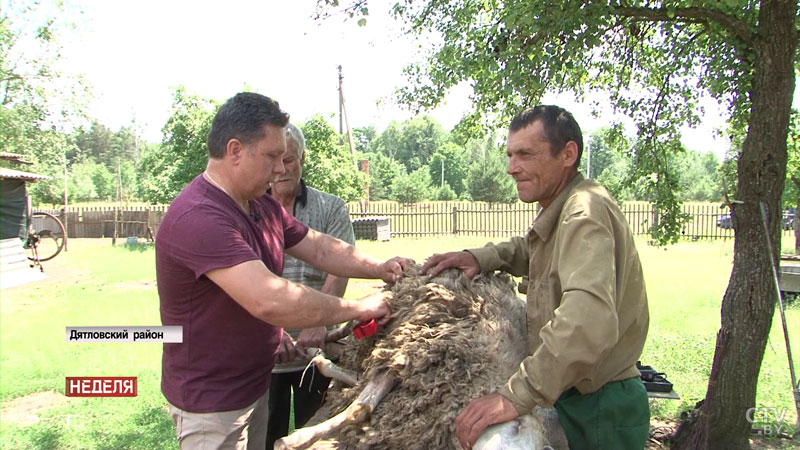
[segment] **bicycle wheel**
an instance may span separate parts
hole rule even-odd
[[[64,247],[66,236],[65,228],[59,219],[51,214],[43,212],[34,212],[32,215],[31,225],[34,234],[32,241],[35,242],[35,249],[30,246],[27,251],[29,260],[36,261],[38,252],[38,261],[47,261],[52,259],[60,253]]]

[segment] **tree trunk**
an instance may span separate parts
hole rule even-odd
[[[716,383],[709,383],[704,404],[710,404],[710,414],[700,411],[698,420],[680,430],[674,448],[748,449],[751,425],[746,418],[747,409],[755,406],[757,381],[768,335],[775,309],[776,295],[771,265],[779,264],[779,245],[774,245],[772,255],[768,250],[760,209],[761,201],[765,204],[769,217],[768,230],[773,243],[779,243],[782,223],[781,198],[786,173],[788,125],[795,80],[793,60],[796,42],[794,26],[797,4],[794,0],[764,0],[760,6],[758,31],[750,45],[755,58],[753,85],[750,93],[751,107],[747,134],[738,163],[738,201],[731,206],[735,234],[733,271],[722,304],[720,334],[730,336],[726,344],[715,351],[722,357],[715,357],[712,372],[718,372]]]

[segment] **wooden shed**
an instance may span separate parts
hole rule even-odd
[[[27,236],[29,201],[27,193],[27,183],[52,178],[48,176],[7,168],[0,168],[0,289],[15,286],[43,278],[44,274],[39,270],[35,270],[31,267],[23,246]],[[21,164],[31,164],[24,161],[23,155],[0,152],[0,159]]]

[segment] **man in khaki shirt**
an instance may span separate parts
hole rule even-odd
[[[647,395],[635,366],[645,342],[649,319],[645,286],[637,250],[626,221],[617,204],[603,187],[582,177],[578,170],[583,144],[580,128],[570,113],[556,106],[538,106],[519,113],[511,122],[507,141],[508,173],[515,179],[520,199],[525,202],[539,202],[542,208],[527,236],[477,249],[434,255],[423,265],[422,272],[433,275],[446,268],[459,267],[471,278],[481,272],[504,270],[516,276],[528,275],[530,281],[527,296],[528,356],[499,392],[473,400],[456,418],[456,433],[463,447],[469,449],[485,427],[510,420],[531,411],[535,406],[556,407],[571,449],[643,449],[649,433],[649,409]]]

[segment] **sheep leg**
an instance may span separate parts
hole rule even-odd
[[[335,328],[328,331],[326,335],[325,342],[334,342],[339,340],[351,334],[353,328],[357,323],[358,321],[354,320],[352,321],[346,322],[339,326]]]
[[[342,412],[328,420],[317,425],[296,430],[291,434],[277,441],[274,448],[277,450],[306,449],[318,440],[345,426],[359,424],[365,422],[383,398],[391,391],[395,384],[397,378],[388,372],[382,372],[368,383],[355,401]]]
[[[313,348],[308,348],[306,351],[306,355],[311,358],[311,362],[316,366],[318,372],[324,376],[336,380],[349,386],[353,386],[357,383],[358,375],[356,372],[342,368],[326,358],[324,354]]]
[[[312,361],[315,365],[319,373],[329,378],[336,380],[349,386],[354,386],[357,382],[358,377],[356,372],[345,369],[337,365],[328,359],[321,355],[313,357]]]

